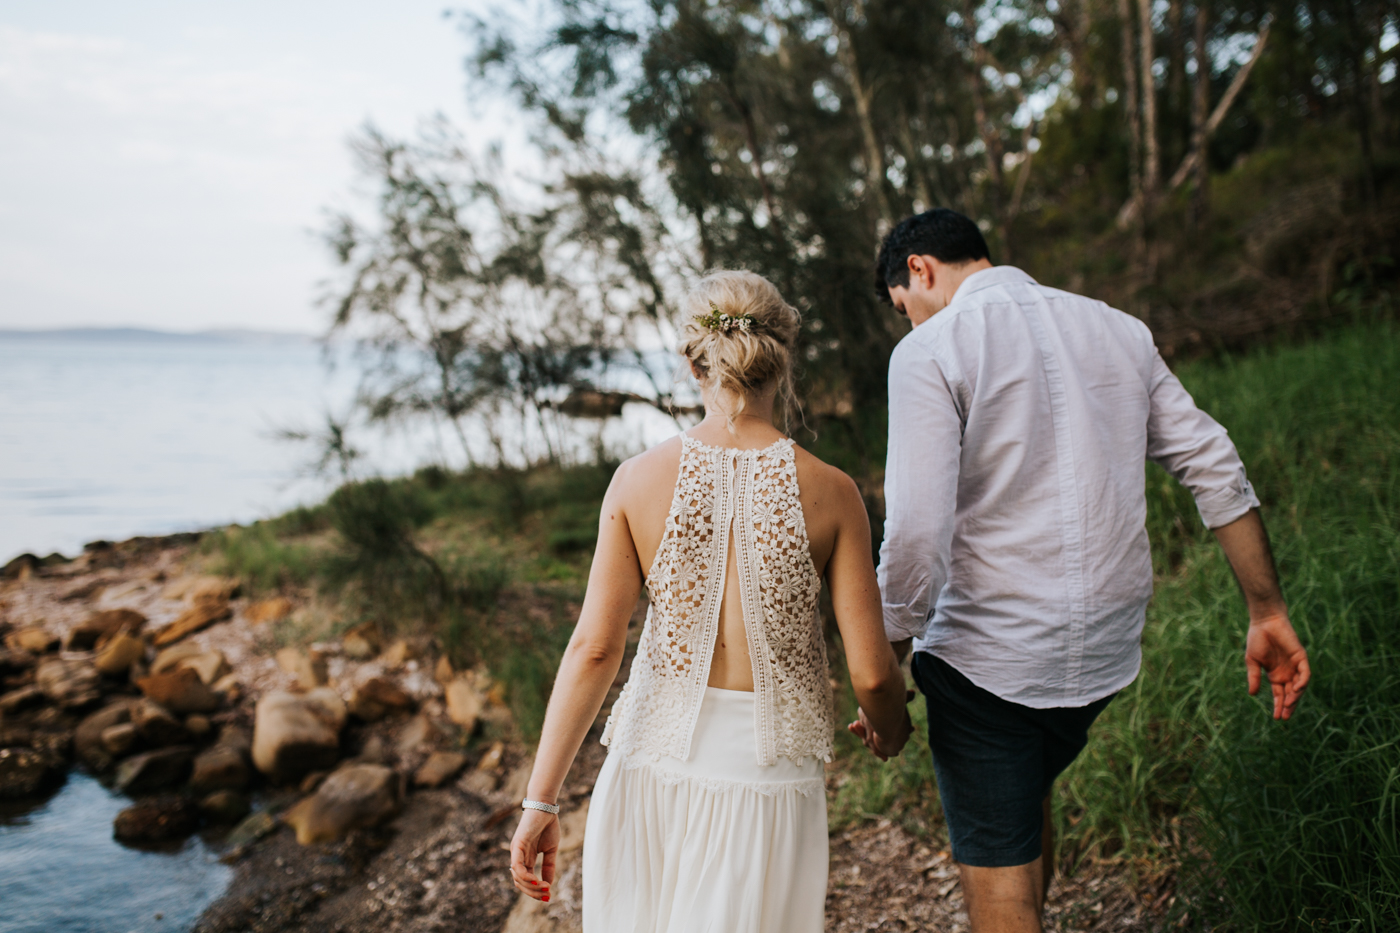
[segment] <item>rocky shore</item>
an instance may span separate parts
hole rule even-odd
[[[605,753],[594,730],[565,789],[560,877],[549,905],[516,896],[507,881],[508,846],[529,772],[528,750],[516,739],[501,689],[484,670],[455,671],[430,637],[392,638],[371,622],[332,640],[299,645],[286,636],[298,614],[313,610],[310,594],[249,599],[237,580],[198,573],[195,535],[91,545],[75,560],[21,556],[0,570],[0,798],[26,799],[52,792],[70,768],[85,768],[132,799],[110,830],[125,845],[159,845],[203,831],[234,870],[233,883],[194,928],[205,933],[312,931],[578,931],[580,854],[590,790]],[[966,921],[949,857],[887,821],[871,821],[833,837],[828,930],[964,929]],[[1127,880],[1123,866],[1103,865],[1058,886],[1051,900],[1052,929],[1149,930],[1167,881]]]

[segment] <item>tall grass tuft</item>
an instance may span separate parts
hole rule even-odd
[[[206,536],[201,543],[201,550],[213,557],[210,569],[216,572],[238,577],[252,593],[273,592],[285,587],[306,585],[314,579],[319,567],[317,550],[304,540],[289,540],[279,535],[275,522],[258,522],[248,526],[230,526]]]

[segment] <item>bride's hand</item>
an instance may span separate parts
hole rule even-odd
[[[877,733],[868,719],[864,710],[860,708],[858,720],[848,725],[848,730],[862,739],[864,745],[883,762],[898,755],[912,734],[913,725],[907,709],[897,735],[882,735]],[[907,693],[906,703],[914,698],[914,690]]]
[[[524,810],[511,845],[511,872],[515,887],[532,898],[548,902],[550,898],[549,890],[555,878],[556,859],[560,838],[559,820],[557,816],[537,810]],[[543,854],[543,864],[538,877],[533,871],[539,854]]]

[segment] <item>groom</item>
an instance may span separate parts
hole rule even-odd
[[[1153,580],[1145,522],[1144,459],[1155,460],[1192,491],[1203,522],[1214,531],[1242,587],[1250,615],[1244,660],[1251,695],[1265,673],[1272,688],[1274,718],[1290,717],[1310,677],[1306,653],[1289,621],[1255,495],[1227,431],[1199,409],[1159,356],[1145,324],[1098,301],[1039,285],[1019,268],[992,266],[984,239],[972,220],[939,208],[904,220],[886,236],[877,259],[876,292],[914,325],[890,358],[886,522],[879,569],[886,631],[902,660],[913,646],[912,672],[929,708],[929,737],[939,791],[974,933],[1038,931],[1053,863],[1049,792],[1056,777],[1083,749],[1091,723],[1140,669],[1140,638]],[[887,750],[864,718],[851,727],[882,758]]]

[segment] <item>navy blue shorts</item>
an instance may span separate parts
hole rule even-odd
[[[1041,855],[1043,814],[1042,803],[1057,776],[1075,759],[1086,743],[1088,728],[1112,699],[1112,695],[1080,708],[1035,709],[1011,702],[978,687],[944,660],[925,652],[915,652],[912,662],[913,677],[927,701],[929,727],[929,742],[953,857],[959,863],[982,867],[1024,866]]]

